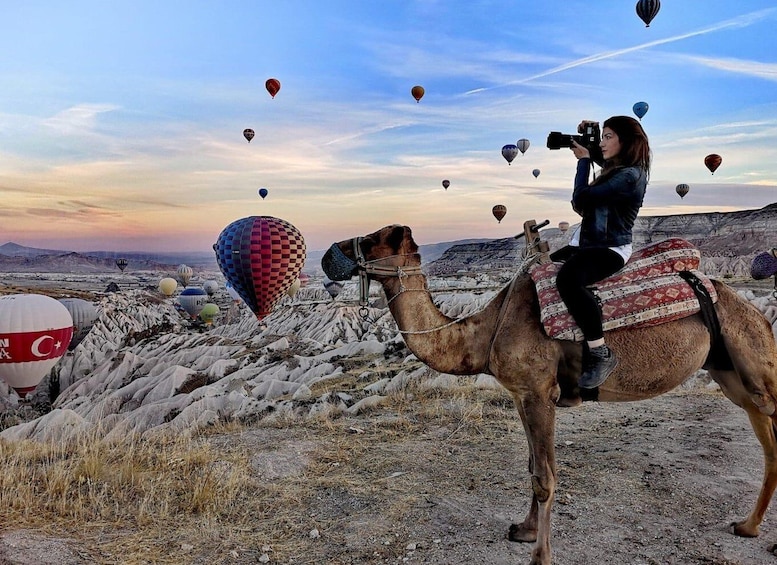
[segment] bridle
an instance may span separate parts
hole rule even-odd
[[[370,275],[383,276],[396,276],[400,282],[400,288],[397,294],[387,300],[387,305],[403,292],[410,290],[418,290],[429,291],[426,287],[419,289],[409,289],[404,286],[404,278],[415,275],[424,275],[420,265],[410,266],[385,266],[377,263],[396,257],[406,257],[410,255],[418,255],[418,252],[407,254],[396,254],[369,261],[365,258],[361,248],[362,236],[351,239],[355,258],[355,269],[359,278],[359,312],[363,319],[367,320],[368,312]]]

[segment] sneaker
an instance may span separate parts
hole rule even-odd
[[[601,346],[590,349],[585,359],[581,376],[578,382],[579,387],[590,389],[597,387],[604,383],[616,367],[618,363],[616,356],[605,344]]]

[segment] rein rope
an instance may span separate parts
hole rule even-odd
[[[411,255],[420,255],[417,253],[392,255],[369,261],[365,259],[360,247],[361,237],[353,238],[353,247],[356,260],[359,279],[359,312],[365,322],[368,322],[369,286],[370,280],[368,275],[389,276],[396,276],[399,280],[400,285],[399,290],[395,295],[387,299],[387,305],[406,292],[416,291],[429,293],[428,287],[425,281],[423,288],[406,288],[404,282],[409,276],[424,275],[421,266],[384,266],[377,263],[396,257],[405,257]],[[517,278],[527,272],[530,266],[539,260],[542,254],[538,252],[526,253],[510,285],[511,291]],[[456,318],[440,326],[422,330],[398,330],[401,335],[419,335],[428,334],[448,328],[466,319],[468,316]],[[509,291],[500,309],[496,328],[489,347],[489,354],[503,321],[506,306],[509,301],[511,292]]]

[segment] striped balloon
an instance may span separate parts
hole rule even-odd
[[[92,302],[77,298],[62,298],[58,300],[66,307],[72,318],[74,332],[68,348],[69,351],[74,350],[89,333],[97,320],[99,316],[98,310]]]
[[[184,287],[188,286],[189,283],[193,275],[193,269],[185,264],[181,264],[177,270],[177,274],[179,279]]]
[[[303,236],[296,227],[282,219],[269,216],[250,216],[233,222],[223,229],[213,247],[220,270],[227,280],[260,320],[271,313],[273,308],[298,278],[306,257],[306,248]]]
[[[660,10],[660,0],[639,0],[636,5],[636,11],[638,15],[646,25],[647,28]]]

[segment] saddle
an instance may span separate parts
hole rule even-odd
[[[690,316],[700,311],[700,303],[694,290],[684,277],[689,273],[695,276],[705,288],[713,303],[717,301],[717,294],[713,285],[707,276],[697,270],[700,263],[700,252],[689,242],[680,238],[670,238],[636,251],[621,270],[591,287],[601,306],[604,331],[627,327],[646,327],[664,323]],[[561,263],[537,264],[528,271],[535,284],[540,306],[540,316],[545,332],[549,337],[562,340],[583,341],[583,334],[569,313],[556,288],[555,279]]]

